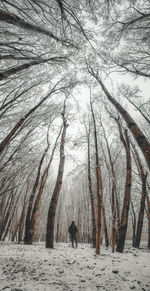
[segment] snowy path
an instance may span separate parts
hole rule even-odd
[[[77,291],[81,290],[94,291],[100,290],[101,291],[120,291],[122,290],[127,291],[131,290],[146,291],[150,291],[150,251],[146,250],[136,250],[132,248],[127,248],[123,254],[116,253],[112,254],[110,250],[106,250],[102,247],[100,256],[96,256],[90,245],[83,244],[79,244],[78,249],[72,249],[69,244],[56,244],[54,250],[46,249],[43,244],[38,244],[31,246],[1,243],[0,246],[0,290],[13,291],[57,291],[55,290],[64,291]]]

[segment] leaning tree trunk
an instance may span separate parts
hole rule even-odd
[[[56,209],[58,201],[59,196],[61,189],[63,177],[64,168],[65,160],[64,149],[66,132],[67,126],[68,126],[64,115],[65,113],[65,104],[64,106],[64,113],[62,114],[63,118],[63,130],[61,138],[60,151],[60,158],[58,171],[56,183],[55,187],[51,200],[48,212],[47,224],[46,239],[46,248],[53,248],[54,246],[54,225],[55,221]]]
[[[88,69],[90,74],[95,77],[95,78],[100,85],[105,94],[108,99],[122,116],[133,135],[141,150],[143,154],[147,164],[150,170],[150,144],[148,140],[144,134],[140,129],[138,126],[127,111],[123,108],[121,104],[118,103],[114,97],[112,97],[112,96],[104,85],[104,84],[98,75],[94,73],[93,69],[91,68]]]
[[[94,112],[91,99],[90,100],[91,111],[92,115],[94,128],[95,149],[95,160],[96,178],[96,184],[97,202],[97,224],[96,241],[96,254],[100,254],[101,233],[102,219],[102,183],[101,170],[99,162],[98,148],[97,135],[96,123],[95,119]]]
[[[132,176],[131,163],[131,159],[130,148],[129,139],[127,134],[127,130],[125,130],[125,139],[123,136],[121,129],[121,127],[119,127],[120,132],[120,136],[121,140],[122,141],[125,148],[126,154],[126,178],[125,189],[123,205],[121,219],[121,224],[119,230],[119,239],[118,239],[116,251],[119,252],[123,252],[124,248],[125,241],[127,229],[128,221],[129,207],[130,203],[131,185]]]
[[[90,156],[90,138],[89,133],[87,133],[87,137],[88,151],[88,182],[90,197],[91,204],[92,216],[92,227],[93,229],[92,234],[93,244],[93,248],[97,247],[96,246],[96,219],[95,210],[94,195],[92,187],[91,169]]]

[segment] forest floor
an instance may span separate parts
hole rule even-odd
[[[0,243],[0,290],[13,291],[67,291],[77,291],[81,290],[92,291],[111,291],[122,290],[127,291],[131,290],[150,291],[150,251],[146,249],[146,246],[139,249],[132,248],[130,244],[127,245],[123,254],[117,253],[111,253],[111,249],[106,250],[104,246],[101,247],[101,255],[96,255],[90,244],[79,244],[77,249],[72,247],[69,243],[56,244],[54,249],[46,249],[43,243],[39,243],[29,246],[21,244],[19,245],[12,243]]]

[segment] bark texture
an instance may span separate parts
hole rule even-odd
[[[127,134],[127,130],[125,130],[125,138],[124,138],[122,133],[120,130],[120,136],[125,148],[126,154],[126,178],[125,189],[123,205],[121,219],[121,224],[119,230],[119,239],[118,239],[116,251],[119,252],[123,252],[124,248],[125,241],[128,223],[128,218],[130,201],[131,187],[132,174],[131,165],[131,159],[130,148],[129,139]]]
[[[64,115],[65,114],[65,110],[64,109],[63,118],[63,129],[61,138],[60,151],[60,158],[58,171],[56,183],[55,187],[51,200],[48,212],[47,224],[46,239],[46,248],[53,248],[54,246],[54,227],[55,221],[56,209],[58,201],[59,196],[61,189],[63,177],[64,168],[65,160],[64,149],[66,132],[67,126],[68,126]]]
[[[138,218],[137,227],[135,235],[134,243],[134,247],[139,248],[141,239],[142,230],[144,217],[145,203],[147,191],[146,192],[146,188],[147,174],[149,173],[145,173],[144,170],[140,157],[137,150],[136,149],[135,145],[132,143],[131,142],[134,153],[137,166],[140,178],[141,178],[142,186],[142,191],[141,195],[140,208]]]
[[[96,179],[96,185],[97,203],[97,225],[96,242],[96,254],[100,254],[101,233],[102,221],[102,183],[101,170],[99,162],[98,145],[97,137],[97,133],[95,117],[93,108],[91,98],[90,100],[91,111],[92,115],[94,128],[95,149],[95,161]]]
[[[97,247],[96,246],[96,221],[95,206],[94,195],[92,187],[91,169],[90,156],[90,137],[88,133],[87,135],[88,151],[88,181],[90,197],[91,204],[92,216],[92,223],[93,229],[92,233],[93,243],[93,248]]]

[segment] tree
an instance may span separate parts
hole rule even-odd
[[[87,140],[88,154],[88,182],[90,197],[91,204],[92,216],[92,225],[93,229],[92,233],[93,241],[93,246],[95,249],[96,245],[96,221],[95,206],[95,202],[94,195],[92,187],[91,169],[91,165],[90,158],[91,160],[90,153],[90,126],[89,124],[89,129],[88,131],[86,127],[86,131]]]
[[[147,174],[149,173],[145,173],[142,164],[140,157],[137,150],[136,149],[135,145],[131,142],[132,147],[134,152],[136,161],[139,174],[142,184],[142,189],[140,205],[139,215],[138,218],[137,227],[134,240],[134,247],[135,247],[139,248],[140,244],[141,237],[143,224],[144,215],[145,205],[146,195],[147,193],[146,188]]]
[[[138,126],[127,111],[116,101],[114,97],[112,97],[112,96],[107,89],[99,76],[95,73],[94,72],[92,68],[88,68],[89,73],[95,78],[100,85],[105,94],[108,99],[113,105],[121,115],[125,121],[128,127],[132,133],[142,152],[149,168],[150,170],[150,144],[148,140],[144,134],[140,129]]]
[[[98,145],[97,137],[97,133],[95,117],[92,103],[91,96],[90,94],[90,104],[92,116],[94,129],[95,150],[95,162],[96,180],[96,185],[97,203],[97,227],[96,244],[96,254],[100,254],[101,233],[102,217],[102,181],[101,170],[99,162]]]
[[[54,228],[56,209],[58,200],[61,189],[63,176],[65,160],[64,150],[66,131],[68,126],[67,121],[65,115],[66,101],[65,99],[64,106],[62,115],[63,121],[63,129],[61,137],[60,150],[60,158],[58,170],[57,178],[53,194],[51,200],[48,212],[47,222],[46,241],[46,248],[53,248],[54,246]]]
[[[123,205],[122,209],[121,220],[119,230],[119,237],[118,239],[116,251],[119,252],[123,252],[125,241],[127,228],[128,222],[128,218],[130,202],[131,188],[132,173],[131,164],[131,158],[130,149],[129,138],[127,132],[127,130],[125,130],[125,138],[123,135],[119,121],[118,120],[118,125],[120,134],[120,138],[125,148],[126,154],[126,179],[125,188]]]

